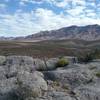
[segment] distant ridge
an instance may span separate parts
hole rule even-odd
[[[91,41],[94,40],[99,40],[100,38],[100,26],[98,25],[88,25],[86,26],[75,26],[65,27],[57,30],[47,31],[40,32],[36,34],[30,35],[24,38],[27,39],[36,39],[41,40],[39,39],[44,40],[59,39],[79,39]]]
[[[11,38],[14,40],[35,40],[33,41],[37,40],[41,41],[42,40],[57,40],[61,39],[59,40],[66,39],[77,39],[89,41],[100,40],[100,25],[95,24],[95,25],[80,26],[76,26],[64,27],[60,29],[56,30],[46,31],[42,31],[38,33],[26,36],[27,37],[23,37]]]

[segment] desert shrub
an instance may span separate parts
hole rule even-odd
[[[99,59],[100,57],[100,50],[98,49],[92,49],[91,51],[85,52],[82,54],[78,56],[78,61],[81,62],[86,62],[84,63],[90,62],[94,59]]]
[[[85,54],[81,56],[78,57],[78,61],[81,62],[87,63],[92,61],[94,59],[94,55],[92,53],[88,53],[86,54]]]
[[[60,58],[56,64],[56,67],[63,67],[69,64],[69,61],[67,59],[61,58],[61,60]]]
[[[100,70],[98,73],[97,71],[95,75],[99,78],[100,78]]]
[[[100,49],[95,48],[97,49],[93,50],[93,54],[95,59],[100,59]]]

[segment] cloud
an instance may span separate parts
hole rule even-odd
[[[0,9],[5,9],[6,7],[6,5],[4,4],[0,4]]]
[[[20,11],[15,13],[14,15],[6,15],[0,14],[0,19],[1,17],[0,24],[0,33],[4,34],[4,36],[7,32],[8,36],[14,36],[27,35],[35,33],[40,31],[56,29],[63,27],[69,26],[72,25],[81,25],[96,24],[100,24],[100,20],[98,19],[86,17],[84,14],[82,17],[78,16],[79,17],[73,17],[69,15],[66,15],[62,13],[58,15],[58,14],[55,13],[51,10],[41,8],[37,8],[37,9],[32,11],[29,13],[24,12],[20,12]],[[78,14],[81,12],[80,10]]]
[[[71,6],[71,8],[72,8],[78,5],[79,6],[85,6],[86,4],[85,0],[43,0],[48,2],[49,2],[49,3],[58,7],[64,8],[68,8],[66,7]]]
[[[37,32],[38,32],[42,30],[48,30],[57,28],[59,26],[60,28],[60,23],[63,22],[63,18],[61,18],[61,15],[57,15],[50,10],[40,8],[36,10],[31,12],[32,13],[23,13],[18,12],[13,15],[0,15],[0,16],[2,19],[0,22],[0,30],[2,30],[2,34],[5,34],[7,31],[7,29],[9,34],[10,32],[10,35],[8,36],[16,34],[16,36],[25,35],[31,34]],[[2,24],[2,28],[1,26]]]
[[[40,4],[44,1],[40,0],[21,0],[20,2],[21,4],[30,3],[36,3]]]
[[[72,9],[66,10],[67,13],[74,17],[77,16],[78,16],[83,13],[84,13],[85,7],[81,6],[78,6]]]
[[[25,6],[26,5],[25,2],[21,1],[19,3],[21,6]]]
[[[58,2],[57,0],[51,0],[52,2],[51,3],[58,7],[66,8],[64,7],[68,6],[68,3],[72,0],[63,0]],[[50,1],[49,0],[49,2],[50,2]]]
[[[20,0],[19,5],[22,6],[27,6],[29,3],[34,4],[40,4],[44,2],[41,0]]]
[[[100,7],[99,8],[100,4],[97,4],[98,8],[96,8],[96,5],[91,1],[85,2],[85,0],[37,0],[19,0],[21,1],[16,3],[21,5],[20,6],[20,7],[15,9],[13,13],[9,12],[5,13],[4,12],[8,6],[8,5],[2,3],[1,5],[0,3],[0,37],[1,35],[10,36],[18,36],[23,35],[23,36],[36,33],[40,31],[50,30],[57,29],[64,27],[66,27],[72,25],[81,25],[96,24],[100,24],[100,19],[99,21],[100,15],[99,11]],[[30,2],[32,6],[33,2],[37,6],[38,4],[42,6],[36,7],[35,6],[35,9],[33,5],[31,9],[30,4]],[[31,10],[27,11],[25,10],[30,8]],[[11,0],[7,0],[8,2]],[[98,10],[98,12],[95,11]],[[54,10],[56,9],[57,11]],[[18,7],[18,5],[16,6]],[[12,9],[11,10],[12,12]]]

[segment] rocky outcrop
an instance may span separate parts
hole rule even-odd
[[[7,56],[6,59],[6,65],[17,65],[21,66],[28,65],[26,66],[31,65],[32,67],[33,63],[33,58],[32,57],[24,56]]]
[[[3,64],[4,60],[2,60],[2,66],[0,66],[0,100],[24,100],[30,97],[34,98],[43,96],[45,92],[47,89],[47,84],[43,77],[45,76],[40,72],[36,71],[33,69],[31,68],[35,68],[33,64],[33,58],[24,56],[23,57],[21,56],[10,56],[6,58],[5,63],[4,62]],[[2,56],[0,59],[3,58]]]
[[[79,100],[100,100],[100,85],[97,86],[93,85],[91,86],[89,85],[85,86],[81,86],[76,89],[75,92],[77,96],[78,99],[79,97]]]
[[[55,66],[56,62],[60,59],[56,58],[46,59],[47,60],[34,59],[30,57],[24,56],[10,56],[6,57],[0,56],[1,61],[0,68],[0,100],[100,100],[100,64],[99,60],[97,61],[86,64],[82,64],[74,63],[70,62],[68,66],[63,67],[59,68],[55,68]],[[41,69],[43,71],[38,71]],[[66,57],[63,59],[67,59]]]
[[[93,77],[93,76],[89,70],[90,69],[84,68],[71,68],[73,69],[70,68],[66,70],[60,70],[52,71],[44,72],[45,78],[49,80],[61,82],[62,85],[66,85],[66,83],[70,85],[71,88],[75,88],[82,84],[87,84]]]
[[[60,58],[54,58],[46,59],[48,58],[44,59],[33,59],[32,57],[24,56],[9,56],[5,58],[7,60],[2,61],[4,60],[1,60],[3,64],[4,61],[5,66],[9,66],[9,67],[13,69],[11,70],[20,70],[22,68],[24,70],[29,70],[27,71],[31,70],[29,71],[36,70],[42,71],[47,70],[51,70],[56,69],[56,64]],[[63,57],[63,59],[68,60],[69,63],[76,63],[77,62],[77,58],[76,57],[72,57],[67,56]],[[3,57],[0,58],[1,59],[3,59]]]
[[[36,71],[32,73],[26,72],[20,72],[17,76],[17,85],[18,83],[17,93],[15,93],[19,95],[17,96],[23,98],[21,99],[26,99],[32,97],[30,98],[35,98],[39,97],[44,96],[44,95],[48,88],[47,85],[46,81],[43,79],[43,74],[39,72]]]

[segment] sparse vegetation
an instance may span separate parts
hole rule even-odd
[[[83,56],[85,55],[92,50],[92,51],[96,51],[92,54],[95,54],[94,58],[100,58],[100,47],[99,43],[100,41],[96,41],[92,42],[91,41],[75,40],[49,40],[47,41],[35,42],[33,42],[29,41],[31,42],[13,41],[0,41],[0,55],[8,56],[11,55],[18,55],[27,56],[31,56],[35,58],[41,58],[46,57],[50,58],[54,57],[71,56],[78,56],[83,55]]]
[[[78,61],[81,62],[87,63],[92,61],[94,59],[94,55],[91,53],[86,53],[88,54],[84,54],[83,56],[78,57]]]
[[[98,73],[97,71],[95,75],[99,78],[100,78],[100,70]]]
[[[60,86],[60,85],[59,81],[54,81],[53,84],[55,86]]]
[[[93,52],[94,58],[96,59],[100,58],[100,50],[96,48]]]
[[[56,65],[56,67],[63,67],[69,64],[68,60],[63,58],[59,59],[59,60]]]

